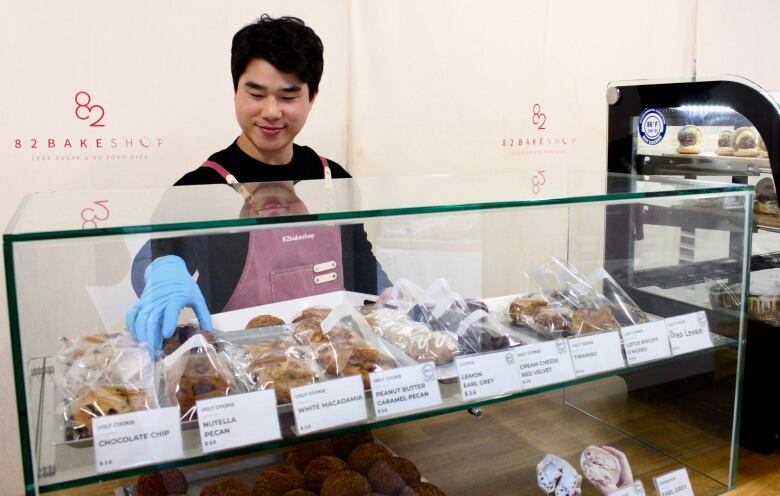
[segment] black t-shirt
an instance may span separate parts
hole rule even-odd
[[[132,284],[139,296],[144,286],[144,271],[151,261],[163,255],[174,254],[184,259],[191,274],[198,272],[197,282],[211,312],[221,312],[231,296],[239,280],[245,264],[248,248],[249,232],[193,236],[154,240],[145,244],[133,262]],[[320,179],[324,178],[324,168],[320,158],[312,148],[294,145],[292,161],[286,165],[269,165],[254,159],[241,150],[235,141],[229,147],[210,156],[209,160],[217,163],[229,171],[240,183]],[[362,224],[341,226],[342,256],[345,289],[374,295],[392,285],[374,256]],[[181,177],[174,185],[181,186],[225,183],[223,177],[212,168],[200,167]],[[348,172],[335,162],[327,160],[333,178],[350,178]]]

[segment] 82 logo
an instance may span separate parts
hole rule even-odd
[[[75,114],[78,119],[83,121],[92,118],[96,119],[88,124],[91,127],[103,127],[106,125],[101,122],[105,115],[105,110],[101,105],[95,104],[90,105],[92,99],[90,94],[85,91],[78,91],[74,98],[76,105]]]

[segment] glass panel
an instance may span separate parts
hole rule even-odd
[[[45,200],[56,213],[66,202],[77,205],[83,194],[46,195],[28,198],[5,240],[15,355],[21,359],[16,372],[26,396],[18,409],[30,426],[30,453],[38,490],[45,492],[177,466],[188,466],[374,427],[375,435],[398,453],[407,455],[451,494],[469,494],[477,483],[491,484],[509,494],[532,491],[538,463],[550,452],[578,467],[578,455],[589,445],[610,445],[624,452],[648,491],[654,477],[687,466],[697,494],[718,494],[733,483],[735,398],[738,390],[745,273],[749,237],[743,236],[751,219],[752,191],[741,184],[700,183],[678,178],[643,179],[620,175],[562,178],[534,197],[529,177],[509,175],[476,183],[454,176],[336,182],[332,205],[302,200],[325,188],[324,182],[294,185],[308,212],[257,218],[236,192],[224,186],[167,190],[144,207],[120,209],[96,229],[67,228],[42,215]],[[100,379],[92,383],[84,361],[112,360],[119,346],[112,347],[111,358],[76,346],[64,354],[61,341],[98,333],[123,331],[125,311],[137,300],[131,280],[142,280],[147,261],[171,248],[183,255],[200,247],[208,257],[197,267],[197,281],[212,312],[215,327],[237,346],[255,345],[271,334],[243,330],[251,317],[272,313],[288,324],[267,329],[294,337],[291,319],[306,306],[347,302],[360,309],[394,281],[398,291],[384,295],[404,330],[421,325],[439,349],[425,358],[415,341],[393,334],[361,334],[363,340],[386,352],[397,367],[435,358],[441,403],[391,416],[377,416],[370,391],[366,392],[367,420],[298,437],[291,405],[281,400],[277,412],[283,439],[209,453],[203,450],[196,421],[182,421],[182,457],[98,472],[92,435],[75,425],[71,400],[107,406],[122,402],[95,387],[107,375],[115,383],[131,382],[124,369],[98,368]],[[296,303],[293,295],[273,293],[268,306],[231,309],[224,285],[234,265],[240,274],[247,254],[237,258],[227,245],[247,245],[247,231],[260,235],[273,232],[281,250],[306,239],[325,240],[323,228],[339,234],[341,252],[331,260],[343,265],[344,290],[324,293]],[[657,319],[706,310],[713,347],[673,356],[665,355],[627,367],[618,330],[623,318]],[[717,382],[717,391],[699,390],[689,400],[704,396],[724,408],[693,420],[644,392],[646,375],[668,388],[682,379],[666,371]],[[472,399],[459,386],[458,371],[447,352],[464,358],[495,357],[516,376],[505,389]],[[554,347],[556,363],[569,364],[571,375],[542,384],[523,386],[520,350]],[[680,232],[705,206],[730,205],[707,213],[713,225],[727,226],[733,236],[716,236],[690,247],[695,264],[680,260]],[[586,369],[571,363],[578,331],[615,338],[614,344],[593,350],[621,363],[617,367]],[[457,476],[466,462],[443,465],[435,461],[443,449],[467,459],[469,444],[483,444],[484,460],[511,460],[511,473],[503,470],[489,483],[487,465],[475,470],[472,477]],[[548,300],[550,317],[566,326],[550,329],[510,306],[541,290]],[[153,407],[171,405],[178,416],[180,398],[169,387],[183,384],[172,368],[164,378],[156,375]],[[685,450],[679,444],[679,430],[705,423],[715,427],[702,450]],[[554,291],[537,275],[570,265],[589,282],[572,279]],[[714,307],[705,288],[717,281],[735,285],[732,307]],[[466,307],[447,307],[442,302],[457,299],[453,293],[482,301],[474,304],[490,319],[476,327],[462,322],[477,312]],[[226,347],[217,352],[236,379],[253,369]],[[307,356],[320,368],[322,384],[337,379],[320,347]],[[683,289],[655,284],[666,271],[694,277]],[[642,214],[651,211],[666,221],[640,236]],[[417,294],[417,311],[401,295],[414,285],[430,289]],[[430,447],[410,443],[410,433],[429,430]],[[484,407],[485,421],[472,431],[466,409],[478,415]],[[240,393],[257,387],[251,380],[232,387]],[[506,182],[509,176],[523,181],[524,193]],[[88,384],[87,389],[65,389],[69,381]],[[195,321],[189,310],[179,317],[182,325]],[[125,192],[110,198],[118,206],[130,196]],[[126,405],[113,408],[117,413],[135,409],[128,397]],[[133,219],[143,219],[147,228],[128,228]],[[633,302],[614,299],[620,287]],[[149,232],[149,219],[155,219],[158,232]],[[484,443],[489,431],[499,444]],[[396,180],[400,198],[390,195]],[[602,268],[616,281],[605,282]],[[626,270],[636,255],[636,270]],[[221,213],[207,213],[209,204]]]
[[[676,180],[646,180],[625,175],[609,174],[609,191],[603,179],[578,170],[567,170],[550,175],[541,188],[534,184],[534,175],[517,173],[481,175],[445,175],[414,177],[383,177],[306,181],[295,183],[266,183],[245,185],[245,195],[253,195],[251,202],[245,203],[242,195],[225,185],[209,185],[180,188],[35,193],[27,196],[6,231],[8,240],[38,239],[45,237],[67,237],[98,236],[139,232],[243,226],[317,220],[356,219],[366,216],[381,216],[568,203],[574,201],[616,200],[670,194],[688,195],[706,193],[711,188],[707,184]],[[739,185],[729,190],[740,190]]]

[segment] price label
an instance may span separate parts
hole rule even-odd
[[[362,421],[367,418],[367,411],[365,401],[362,378],[358,375],[299,387],[291,388],[292,404],[298,435],[323,430],[341,425]]]
[[[629,365],[633,365],[655,360],[669,357],[671,353],[668,331],[665,320],[662,320],[621,328],[621,333],[623,337],[623,345],[626,355],[626,359]]]
[[[377,417],[388,416],[438,405],[442,402],[435,369],[435,365],[431,362],[413,366],[397,368],[370,374],[373,403]]]
[[[708,320],[704,311],[691,313],[665,319],[671,346],[672,355],[678,355],[712,347],[713,345],[710,335]]]
[[[682,468],[658,477],[654,478],[654,485],[659,496],[694,496],[694,492],[686,469]]]
[[[95,465],[97,473],[111,472],[122,469],[183,458],[183,453],[178,406],[145,411],[93,418]]]
[[[198,420],[202,448],[204,452],[209,452],[273,440],[282,438],[277,413],[275,391],[267,390],[197,401]]]
[[[640,480],[636,480],[632,485],[621,488],[614,492],[610,493],[610,496],[645,496],[646,494],[642,483]]]
[[[580,377],[625,367],[620,341],[619,333],[615,331],[595,334],[568,339],[574,365],[576,377]]]
[[[497,352],[456,358],[455,362],[460,383],[462,399],[468,401],[505,394],[520,389],[519,371],[516,365],[514,352],[510,349]]]
[[[575,378],[574,370],[567,340],[563,339],[549,341],[531,344],[515,348],[515,357],[519,368],[521,388],[526,390],[567,381]]]

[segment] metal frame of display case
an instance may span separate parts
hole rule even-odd
[[[780,116],[776,103],[763,91],[746,80],[729,76],[722,79],[666,82],[636,81],[611,84],[607,92],[608,112],[608,171],[646,175],[676,175],[692,178],[699,176],[727,176],[735,183],[747,183],[747,177],[770,172],[776,186],[780,177]],[[669,109],[664,115],[670,125],[729,125],[754,127],[764,140],[768,154],[768,160],[733,159],[729,157],[669,156],[637,154],[636,118],[646,109]],[[740,434],[740,444],[763,453],[770,453],[776,449],[780,438],[780,403],[776,396],[766,390],[766,379],[778,375],[774,354],[780,345],[780,329],[764,321],[750,318],[747,324]],[[662,287],[678,287],[707,280],[728,279],[738,270],[738,262],[730,257],[718,261],[688,263],[685,271],[655,270],[635,271],[630,263],[634,240],[641,239],[644,225],[669,225],[672,220],[663,209],[648,208],[643,211],[618,206],[611,208],[607,229],[606,257],[609,270],[621,274],[628,287],[635,288],[656,285]],[[685,218],[675,217],[681,229],[691,232],[697,228],[732,231],[726,212],[703,211],[698,215],[689,215]],[[635,289],[631,293],[640,304],[662,313],[672,310],[679,305]],[[750,263],[751,272],[780,267],[780,252],[752,255]],[[686,114],[685,121],[674,110],[683,106],[700,106],[696,112]],[[764,225],[757,218],[753,229],[778,232],[776,225]],[[624,232],[627,220],[633,227],[630,233]],[[716,107],[728,107],[734,111],[725,113]],[[732,242],[740,242],[732,232]],[[644,388],[637,386],[637,394]]]

